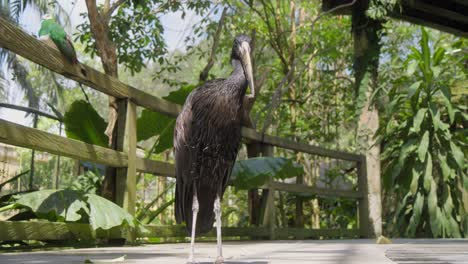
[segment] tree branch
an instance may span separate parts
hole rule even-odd
[[[287,83],[287,86],[283,88],[287,81],[289,79],[301,58],[305,53],[312,45],[312,40],[304,46],[300,53],[296,58],[293,63],[288,72],[283,78],[273,94],[270,103],[265,106],[264,110],[268,112],[262,129],[262,133],[265,133],[268,128],[271,124],[272,118],[272,113],[280,104],[282,95],[288,90],[290,85],[294,82],[298,75],[294,79]],[[316,17],[311,23],[311,37],[317,21],[326,15],[336,11],[337,10],[351,6],[355,4],[358,0],[353,0],[352,2],[345,4],[337,6],[327,11],[323,12]],[[309,58],[303,70],[308,68],[311,60],[315,57],[316,53]]]
[[[108,22],[110,19],[110,18],[115,10],[124,3],[125,3],[126,0],[118,0],[112,4],[106,11],[104,15],[104,17]]]
[[[210,71],[214,64],[214,59],[216,52],[217,49],[219,45],[219,42],[227,11],[227,8],[224,8],[220,19],[218,23],[216,31],[214,37],[213,45],[211,51],[207,64],[204,68],[200,74],[199,79],[201,81],[206,81],[208,76],[209,71]]]

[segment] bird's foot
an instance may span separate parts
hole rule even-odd
[[[218,256],[215,262],[215,264],[223,264],[224,262],[224,258],[222,256]]]

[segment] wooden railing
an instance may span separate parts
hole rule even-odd
[[[71,65],[57,51],[45,45],[0,16],[0,46],[48,69],[111,96],[125,100],[126,104],[120,118],[125,121],[125,126],[120,128],[124,132],[119,134],[122,147],[120,151],[89,144],[20,125],[0,119],[0,142],[51,153],[85,161],[89,161],[119,168],[116,187],[117,193],[116,202],[129,212],[134,214],[136,195],[136,175],[137,171],[168,177],[174,177],[174,168],[173,164],[136,156],[136,107],[139,106],[174,117],[181,111],[181,106],[148,94],[83,64]],[[261,134],[251,128],[242,127],[242,135],[245,139],[260,143],[267,149],[274,146],[286,149],[327,157],[355,162],[358,169],[358,191],[325,189],[296,184],[288,184],[271,180],[260,188],[269,190],[264,216],[264,227],[238,228],[227,228],[223,235],[232,236],[246,236],[253,235],[258,237],[287,238],[291,236],[310,237],[324,237],[355,236],[368,237],[372,234],[368,220],[369,215],[368,210],[367,187],[365,159],[362,155],[327,149],[273,136]],[[274,191],[298,192],[326,196],[357,199],[358,205],[359,230],[333,230],[285,228],[275,227]],[[87,236],[90,227],[82,224],[8,222],[2,221],[0,225],[0,240],[38,239],[43,235],[49,239],[54,238],[59,239],[72,237]],[[185,236],[180,227],[159,227],[149,226],[155,235],[160,234],[167,236]],[[121,230],[96,234],[111,237],[123,237]],[[32,236],[23,232],[21,227],[34,231]]]

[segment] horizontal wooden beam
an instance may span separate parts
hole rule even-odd
[[[277,238],[282,239],[299,238],[303,239],[308,238],[354,238],[359,237],[359,229],[314,229],[292,228],[275,228],[275,234]]]
[[[468,6],[468,0],[462,0],[426,1],[420,0],[404,0],[396,4],[395,10],[389,13],[389,16],[398,19],[404,20],[408,22],[434,28],[443,31],[459,36],[468,37],[468,16],[466,10]],[[352,2],[351,0],[322,0],[322,7],[323,11],[327,11],[340,5]],[[348,8],[336,10],[333,14],[338,15],[352,15],[352,7],[348,7]],[[365,1],[363,0],[359,0],[358,2]]]
[[[25,58],[43,66],[55,72],[109,95],[119,98],[128,98],[138,105],[153,111],[162,113],[175,118],[181,110],[181,106],[156,97],[121,82],[117,79],[109,76],[83,64],[73,65],[69,63],[58,51],[49,47],[36,39],[5,19],[0,16],[0,47],[7,49]],[[359,155],[338,151],[330,150],[316,146],[312,146],[305,144],[267,135],[263,136],[252,129],[243,127],[242,131],[242,135],[247,139],[258,141],[268,144],[290,149],[323,156],[354,161],[358,160]]]
[[[124,238],[128,228],[115,227],[109,230],[98,230],[94,232],[89,224],[81,223],[68,223],[41,221],[0,221],[0,241],[37,240],[89,240],[97,238]],[[285,239],[298,237],[311,238],[340,238],[344,237],[351,238],[359,236],[358,230],[354,229],[313,229],[291,228],[275,228],[276,238]],[[185,227],[181,225],[167,226],[145,225],[145,227],[150,233],[138,234],[137,237],[188,237]],[[227,237],[268,237],[269,232],[267,228],[263,227],[222,227],[222,236]],[[213,228],[210,232],[202,235],[202,237],[216,237],[216,232]]]
[[[326,157],[351,161],[357,162],[361,159],[361,155],[355,154],[339,151],[327,149],[320,147],[294,141],[278,137],[266,135],[263,140],[264,143],[272,145],[283,148],[297,151],[316,155]]]
[[[67,138],[24,126],[1,119],[0,120],[0,142],[12,145],[43,151],[57,155],[61,155],[76,159],[83,160],[116,167],[127,167],[127,154],[107,148],[89,144],[80,141]]]
[[[443,8],[438,6],[434,4],[430,4],[423,2],[425,1],[418,0],[414,0],[408,1],[408,0],[403,2],[410,7],[420,11],[426,13],[434,15],[445,18],[446,19],[454,20],[460,22],[464,24],[468,24],[468,14],[462,14],[462,12],[457,12],[456,8],[453,8],[453,10],[447,8]]]
[[[173,117],[177,116],[181,109],[181,106],[156,97],[121,82],[117,79],[96,70],[86,65],[82,64],[72,65],[56,50],[51,48],[25,32],[4,18],[0,16],[0,47],[7,49],[27,59],[43,66],[55,72],[93,88],[106,94],[111,95],[117,98],[128,98],[137,104],[153,111],[159,112]]]
[[[169,177],[175,178],[175,168],[173,164],[165,162],[159,161],[143,158],[137,158],[137,162],[136,167],[137,167],[137,171],[149,173],[156,175],[164,176]]]
[[[67,138],[39,130],[20,125],[15,123],[0,119],[0,142],[21,147],[23,147],[77,159],[116,167],[127,167],[128,159],[126,154],[112,149],[89,144],[80,141]],[[137,170],[164,176],[175,177],[175,170],[173,164],[164,162],[141,158],[137,158]]]
[[[313,187],[300,184],[292,184],[277,182],[271,182],[266,185],[261,187],[265,189],[272,188],[278,191],[284,191],[296,193],[303,193],[326,197],[336,197],[347,198],[358,199],[362,197],[362,193],[359,191],[346,190],[330,189]]]
[[[0,241],[36,240],[75,240],[79,239],[86,240],[90,240],[96,238],[120,238],[124,237],[121,228],[114,228],[107,231],[101,230],[94,232],[89,224],[79,223],[65,223],[42,221],[0,221]]]
[[[184,225],[165,226],[147,225],[144,227],[150,231],[148,234],[142,235],[139,236],[158,237],[185,237],[189,236],[186,231]],[[222,227],[222,235],[226,237],[248,237],[252,236],[257,237],[268,237],[268,232],[267,228],[263,227]],[[204,237],[216,237],[216,233],[215,229],[214,229],[200,236]]]

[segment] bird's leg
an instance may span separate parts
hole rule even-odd
[[[219,195],[217,195],[217,196],[214,203],[214,211],[216,220],[217,240],[217,258],[215,263],[218,264],[224,263],[224,259],[222,255],[222,247],[221,228],[221,204]]]
[[[191,242],[191,249],[188,261],[187,260],[187,264],[192,264],[197,263],[194,259],[194,248],[195,240],[196,226],[197,216],[199,209],[199,205],[196,192],[195,192],[193,197],[192,208],[193,213],[192,222]]]

